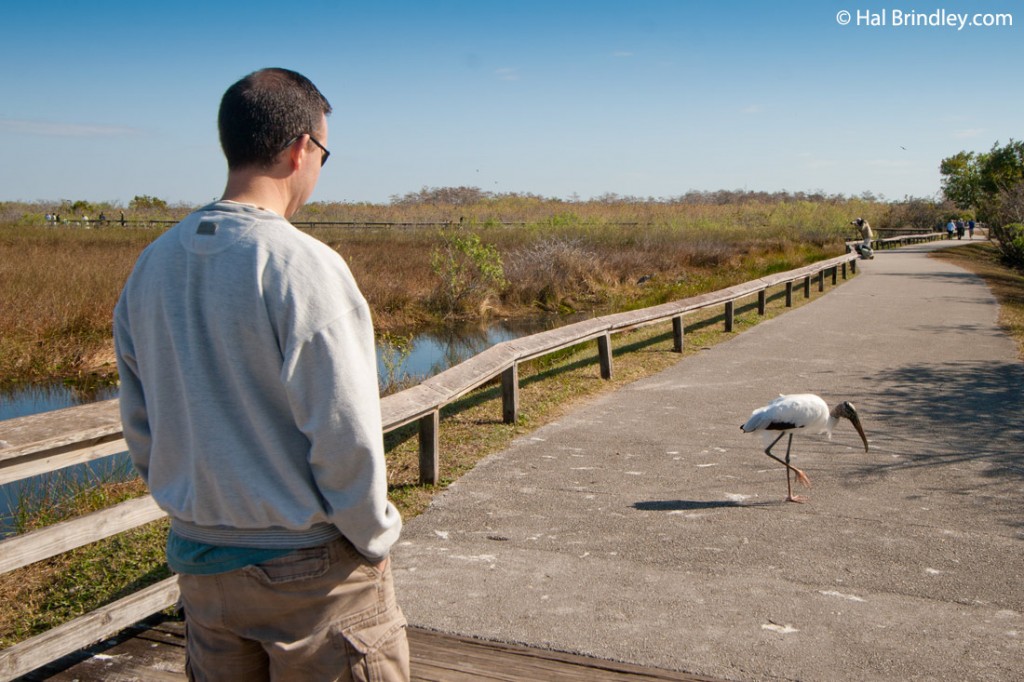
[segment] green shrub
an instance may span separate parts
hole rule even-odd
[[[442,244],[432,252],[431,261],[432,270],[442,281],[434,297],[435,307],[445,318],[458,317],[466,313],[479,312],[491,297],[497,295],[506,283],[501,257],[496,247],[482,243],[479,235],[474,233],[462,233],[454,230],[441,233]]]
[[[997,228],[992,228],[992,234],[996,239],[1004,261],[1008,265],[1017,269],[1024,270],[1024,224],[1018,223],[1013,223]]]

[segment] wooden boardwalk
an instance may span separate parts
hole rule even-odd
[[[438,633],[412,626],[409,630],[412,680],[419,682],[641,682],[716,682],[712,678],[559,652]],[[122,635],[66,657],[19,679],[23,682],[180,682],[186,679],[184,672],[184,625],[177,619],[157,617],[125,631]]]

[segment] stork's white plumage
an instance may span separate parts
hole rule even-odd
[[[826,433],[831,438],[832,429],[841,418],[849,419],[859,433],[867,453],[868,442],[860,422],[859,416],[851,402],[843,402],[830,410],[826,402],[815,394],[793,394],[780,396],[767,405],[755,410],[741,429],[747,433],[761,432],[765,445],[765,454],[786,466],[788,495],[786,501],[803,502],[803,498],[793,495],[789,472],[795,473],[799,482],[810,487],[810,481],[804,472],[790,464],[790,453],[794,431],[803,430],[812,433]],[[773,454],[771,449],[785,434],[789,435],[785,460]]]

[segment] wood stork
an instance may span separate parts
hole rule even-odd
[[[789,471],[794,473],[801,484],[810,487],[810,481],[804,472],[790,464],[790,452],[794,432],[803,428],[812,433],[827,433],[830,439],[832,430],[841,417],[850,420],[862,439],[867,453],[868,442],[854,406],[849,402],[840,403],[830,410],[826,402],[815,394],[781,395],[767,405],[754,410],[747,422],[740,427],[746,433],[761,432],[766,447],[764,451],[766,455],[785,465],[787,472],[788,502],[804,502],[803,498],[793,495]],[[773,454],[771,449],[785,434],[789,435],[785,460]],[[781,432],[776,437],[775,432]]]

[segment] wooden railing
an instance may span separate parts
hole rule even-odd
[[[384,433],[419,422],[420,481],[434,484],[440,475],[438,438],[441,409],[478,387],[501,377],[503,420],[514,423],[519,409],[518,367],[522,363],[579,344],[596,341],[601,377],[612,378],[612,335],[648,325],[672,321],[674,351],[683,352],[686,314],[722,305],[724,330],[732,332],[736,302],[756,295],[759,314],[764,314],[769,288],[784,286],[786,305],[791,307],[795,288],[801,286],[804,297],[810,297],[813,282],[823,292],[829,277],[833,285],[856,269],[858,256],[849,252],[843,256],[740,284],[726,289],[644,309],[604,316],[499,344],[411,388],[381,399]],[[126,451],[117,399],[0,421],[0,485]],[[174,576],[0,652],[0,681],[10,680],[107,637],[175,603],[179,594]],[[149,495],[77,518],[0,541],[0,575],[162,518],[164,514]],[[878,240],[886,245],[941,238],[941,233]]]
[[[899,234],[899,230],[881,228],[875,231],[881,234],[888,234],[897,233],[896,236],[884,238],[877,238],[872,240],[872,249],[879,250],[895,248],[911,244],[944,239],[946,236],[944,232],[936,231],[930,233],[908,234]],[[851,250],[853,245],[862,243],[862,239],[846,242],[848,252]]]

